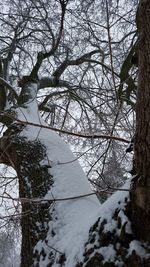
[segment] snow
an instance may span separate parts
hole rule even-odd
[[[49,230],[47,236],[47,243],[39,241],[36,246],[37,250],[41,251],[43,247],[47,254],[45,259],[40,258],[40,267],[46,267],[49,261],[48,257],[51,250],[55,257],[55,261],[52,266],[57,267],[61,266],[58,262],[61,255],[65,254],[66,260],[63,266],[66,267],[73,267],[79,262],[83,260],[84,246],[88,239],[90,227],[96,222],[100,216],[101,220],[106,219],[107,223],[104,230],[107,231],[113,231],[116,227],[116,222],[112,219],[112,215],[117,207],[120,209],[124,209],[125,204],[123,199],[128,198],[129,193],[128,190],[130,186],[130,181],[128,181],[122,189],[113,195],[101,206],[95,194],[81,198],[59,201],[55,201],[50,211],[53,219],[49,223]],[[92,193],[91,187],[81,167],[71,151],[68,145],[64,143],[60,137],[56,133],[49,129],[35,126],[33,125],[27,125],[27,127],[23,130],[22,135],[28,138],[30,141],[39,140],[44,144],[47,149],[47,158],[40,163],[42,164],[51,165],[50,172],[53,176],[54,184],[45,196],[45,199],[59,199],[79,196]],[[23,108],[17,109],[18,116],[19,120],[27,121],[32,123],[46,125],[39,116],[36,100],[31,103],[27,103],[27,109]],[[110,246],[100,248],[100,252],[104,257],[104,261],[110,260],[111,262],[115,257],[115,252],[111,244]],[[121,210],[119,215],[123,223],[127,222],[126,228],[128,232],[132,231],[127,218]],[[129,252],[132,250],[132,243]]]
[[[137,240],[133,240],[130,244],[128,252],[128,255],[131,255],[134,250],[138,256],[139,255],[142,259],[147,258],[149,258],[150,257],[150,253],[147,253],[144,247],[144,243],[142,244],[143,243]]]
[[[74,266],[77,262],[81,260],[85,242],[88,240],[89,229],[98,217],[100,207],[100,203],[95,194],[81,198],[55,202],[53,206],[53,213],[51,209],[53,219],[49,224],[49,231],[47,235],[47,245],[43,242],[38,242],[36,249],[41,251],[43,246],[48,253],[50,250],[50,246],[54,248],[53,252],[56,253],[56,258],[61,256],[59,252],[64,253],[66,257],[65,266],[70,267]],[[57,134],[49,129],[33,126],[35,125],[28,125],[22,132],[22,136],[27,137],[30,141],[39,140],[47,147],[47,159],[40,164],[51,164],[50,172],[53,176],[54,184],[45,197],[45,199],[53,199],[51,198],[59,199],[78,196],[92,193],[91,187],[77,160],[75,158],[68,145],[63,142]],[[27,103],[27,108],[17,108],[18,119],[24,121],[33,122],[31,123],[46,125],[39,116],[35,99],[32,103]],[[43,261],[41,258],[40,267],[46,267],[48,262],[48,257]],[[52,267],[58,267],[59,265],[56,261]],[[53,237],[52,232],[56,232]]]
[[[124,209],[125,205],[124,199],[129,197],[130,179],[128,179],[124,186],[123,186],[115,193],[110,197],[109,197],[107,201],[102,204],[100,211],[99,216],[107,220],[108,223],[109,221],[109,228],[111,231],[111,228],[114,229],[114,221],[112,220],[112,216],[116,208],[117,209]],[[125,223],[125,220],[129,220],[127,218],[125,219],[125,215],[121,212],[120,213],[121,218]]]
[[[114,262],[115,260],[116,252],[113,247],[114,246],[110,244],[109,246],[103,247],[99,249],[99,252],[103,255],[104,259],[103,263],[104,261],[104,263],[107,262]]]
[[[122,224],[123,226],[126,222],[126,233],[131,234],[132,232],[131,227],[131,223],[128,219],[126,215],[124,214],[123,210],[120,210],[119,213],[120,214],[118,214],[121,219]]]

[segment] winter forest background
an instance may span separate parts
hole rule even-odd
[[[135,133],[135,107],[137,96],[138,73],[137,52],[137,42],[138,38],[136,20],[136,13],[139,0],[5,0],[1,1],[0,21],[0,120],[1,124],[0,161],[1,165],[0,190],[1,203],[0,210],[0,267],[20,266],[20,246],[22,260],[21,267],[63,266],[68,267],[93,266],[149,266],[149,262],[143,263],[145,259],[149,259],[150,253],[147,246],[139,242],[132,233],[130,222],[121,209],[124,209],[123,198],[128,198],[130,177],[135,174],[132,161],[133,155],[130,143]],[[113,245],[111,235],[102,236],[100,245],[89,246],[97,241],[89,241],[98,224],[91,228],[101,215],[104,230],[120,238]],[[125,258],[129,258],[136,250],[135,265],[131,265],[130,260],[124,264]],[[119,244],[125,246],[124,253],[119,252]],[[119,210],[114,217],[113,205]],[[124,236],[125,226],[129,240]],[[120,231],[115,230],[120,222]],[[93,229],[91,234],[89,237],[89,229]],[[73,153],[69,149],[64,143],[68,144]],[[115,195],[109,199],[112,194],[117,191]],[[32,240],[27,239],[33,234]]]

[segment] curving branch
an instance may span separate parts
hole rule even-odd
[[[130,144],[128,143],[132,142],[124,138],[116,136],[111,135],[107,135],[96,133],[91,134],[81,133],[72,132],[65,130],[61,130],[63,129],[56,128],[41,124],[35,123],[34,123],[27,121],[20,120],[16,118],[15,119],[15,121],[24,125],[31,125],[31,126],[43,128],[58,132],[65,134],[66,134],[79,137],[81,138],[92,139],[100,139],[100,138],[108,140],[115,140],[121,142]],[[14,117],[11,115],[7,115],[11,118],[14,119]]]
[[[77,57],[79,58],[73,60],[69,60],[67,59],[63,62],[62,63],[52,75],[58,78],[59,78],[68,66],[72,66],[79,65],[84,63],[91,58],[91,56],[95,54],[100,53],[100,50],[94,50],[92,51],[91,51],[85,54],[80,57]]]
[[[66,9],[66,8],[68,1],[65,1],[61,0],[60,3],[62,12],[61,17],[60,26],[57,38],[55,41],[54,35],[51,29],[50,31],[53,38],[53,44],[52,49],[48,52],[39,52],[37,57],[37,61],[36,61],[35,65],[32,70],[30,76],[34,78],[37,77],[38,73],[39,70],[41,66],[44,59],[48,58],[54,54],[58,47],[63,33],[64,24],[64,20]]]
[[[118,91],[118,98],[121,99],[122,99],[123,93],[123,87],[125,82],[127,85],[126,91],[126,95],[127,101],[129,100],[130,102],[130,95],[132,91],[136,91],[137,89],[137,87],[134,80],[129,73],[133,65],[132,60],[133,56],[135,53],[137,49],[137,40],[134,45],[131,48],[127,56],[122,65],[119,76],[120,76],[120,85]]]

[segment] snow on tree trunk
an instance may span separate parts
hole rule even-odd
[[[123,188],[100,206],[98,201],[95,195],[91,195],[92,191],[81,168],[68,147],[60,138],[60,137],[50,130],[36,125],[45,125],[39,115],[36,100],[36,96],[39,82],[35,79],[26,79],[22,86],[22,91],[19,97],[18,103],[20,106],[12,111],[16,118],[6,131],[0,141],[1,162],[11,166],[16,170],[19,180],[19,193],[22,204],[22,217],[21,221],[22,233],[21,267],[58,267],[62,266],[67,267],[133,267],[150,266],[150,250],[149,246],[150,236],[150,136],[150,18],[150,2],[147,0],[140,0],[137,16],[137,23],[139,35],[139,75],[137,105],[137,120],[134,149],[135,153],[134,166],[137,174],[132,181],[130,186],[130,182]],[[74,198],[73,197],[86,195],[90,195],[84,197]]]
[[[88,239],[88,232],[90,227],[96,220],[100,205],[96,197],[92,192],[91,188],[79,164],[66,144],[60,138],[57,134],[48,129],[27,124],[29,123],[45,125],[39,115],[37,103],[35,99],[38,87],[38,82],[31,79],[23,85],[19,100],[20,106],[14,110],[16,119],[8,128],[1,139],[0,148],[2,153],[1,162],[10,165],[16,170],[19,180],[19,195],[22,205],[22,216],[21,220],[22,234],[21,261],[21,267],[35,267],[62,266],[71,267],[81,260],[85,241]],[[73,197],[86,195],[85,194],[89,196],[72,199],[67,199]],[[20,123],[19,120],[24,122]]]
[[[128,193],[122,192],[120,195],[119,191],[101,206],[100,217],[90,230],[89,239],[86,244],[84,254],[84,261],[75,267],[115,267],[119,266],[128,267],[150,267],[150,249],[149,245],[150,239],[150,0],[141,0],[139,4],[137,13],[138,41],[138,55],[139,75],[136,114],[136,129],[134,145],[134,150],[135,154],[134,159],[134,167],[136,174],[131,181],[131,185],[125,186],[126,190],[130,188]]]

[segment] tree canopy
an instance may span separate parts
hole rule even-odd
[[[0,147],[2,171],[1,184],[1,197],[5,207],[0,223],[2,228],[13,224],[21,226],[22,243],[21,248],[21,267],[63,266],[68,267],[122,266],[149,266],[148,232],[149,218],[149,86],[149,1],[136,1],[127,0],[117,1],[107,0],[103,1],[67,0],[23,0],[1,1],[2,8],[0,19],[0,111],[1,132]],[[129,178],[128,170],[133,176],[131,187],[129,182],[118,192],[101,206],[96,196],[103,202]],[[62,140],[70,144],[74,156]],[[87,179],[79,164],[78,159],[87,175]],[[132,165],[132,149],[135,155]],[[143,222],[146,228],[143,232]],[[8,173],[12,171],[13,175]],[[107,257],[107,248],[109,252]]]

